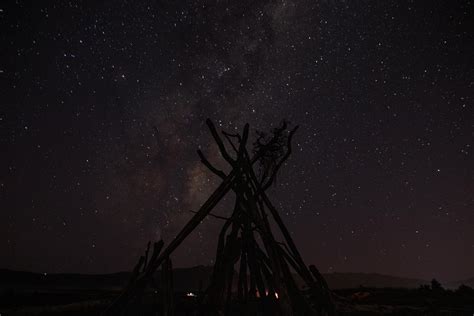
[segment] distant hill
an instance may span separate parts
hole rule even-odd
[[[446,288],[450,288],[453,289],[457,288],[461,285],[463,285],[463,284],[472,288],[474,288],[474,277],[468,279],[456,281],[447,282],[445,286]]]
[[[121,272],[109,274],[58,274],[36,273],[20,271],[15,271],[4,269],[0,269],[0,288],[17,287],[53,287],[96,288],[109,288],[121,287],[126,283],[130,276],[130,272]]]
[[[361,286],[365,287],[388,288],[415,288],[421,285],[430,283],[431,282],[421,279],[405,278],[372,273],[330,273],[323,275],[331,289],[356,288]]]
[[[16,288],[21,289],[50,288],[101,289],[119,289],[124,287],[127,283],[131,275],[131,272],[121,272],[110,274],[58,274],[36,273],[20,271],[15,271],[4,269],[0,269],[0,289]],[[196,291],[201,288],[205,289],[210,279],[212,272],[212,267],[197,266],[190,268],[180,268],[174,269],[173,278],[175,291]],[[160,278],[160,270],[157,274],[158,283]]]
[[[0,289],[4,288],[27,287],[31,288],[42,287],[69,288],[108,289],[118,289],[123,287],[127,282],[130,276],[130,272],[122,272],[110,274],[99,274],[95,275],[77,274],[44,274],[0,269]],[[416,288],[423,284],[429,284],[430,281],[419,279],[397,277],[388,275],[369,273],[330,273],[323,275],[331,289],[343,289],[363,287],[389,288]],[[200,266],[189,268],[180,268],[174,269],[173,278],[175,291],[196,291],[207,288],[212,272],[212,267]],[[457,288],[461,283],[474,288],[474,278],[464,280],[444,283],[445,288]]]

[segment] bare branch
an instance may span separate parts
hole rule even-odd
[[[262,189],[265,190],[269,187],[271,186],[275,179],[276,175],[278,171],[282,165],[289,157],[292,151],[291,142],[294,134],[298,128],[300,126],[296,126],[293,130],[290,131],[287,141],[287,151],[285,154],[277,164],[274,169],[269,179],[266,183],[262,185]]]
[[[241,140],[241,136],[237,133],[235,133],[235,134],[224,131],[222,131],[223,134],[229,137],[233,137],[238,139],[239,143]]]
[[[204,155],[201,150],[197,150],[197,152],[200,158],[202,163],[212,172],[221,178],[224,179],[226,178],[226,174],[222,171],[216,168],[208,161]]]
[[[153,126],[153,128],[155,139],[157,143],[157,145],[160,145],[160,141],[158,136],[159,134],[158,128],[155,126]]]
[[[147,248],[145,252],[143,268],[143,272],[145,271],[148,263],[148,258],[151,242],[150,240],[147,244]]]
[[[216,142],[223,157],[227,162],[233,166],[235,162],[236,161],[232,158],[231,158],[226,149],[224,144],[217,131],[214,125],[210,119],[207,119],[206,122],[209,128],[212,135]]]
[[[238,153],[238,151],[231,138],[230,134],[226,133],[223,130],[222,133],[229,143],[235,152],[236,153]]]
[[[249,123],[245,124],[243,133],[242,138],[242,139],[240,142],[238,153],[238,160],[240,161],[244,156],[245,148],[248,140],[249,132]]]
[[[230,221],[232,221],[232,218],[229,218],[217,215],[210,213],[207,214],[207,215],[215,218],[218,219]],[[195,214],[198,212],[190,210],[190,212]]]

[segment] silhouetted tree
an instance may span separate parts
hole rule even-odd
[[[470,297],[474,297],[474,289],[466,285],[463,284],[458,287],[458,289],[454,292],[457,294],[461,296]]]
[[[436,280],[437,279],[432,279],[431,284],[431,289],[433,290],[437,290],[437,291],[441,290],[442,291],[443,289],[441,283]]]
[[[441,283],[436,280],[437,279],[432,279],[431,284],[431,289],[433,294],[436,295],[440,295],[444,293],[444,289],[441,284]]]

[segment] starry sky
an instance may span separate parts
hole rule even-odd
[[[248,121],[253,137],[256,130],[268,130],[284,119],[300,127],[294,138],[294,151],[268,194],[282,215],[306,262],[318,266],[322,272],[373,272],[409,277],[455,280],[474,276],[473,92],[474,88],[472,4],[468,1],[329,0],[221,1],[14,1],[0,6],[0,147],[0,242],[1,268],[47,272],[107,273],[131,269],[149,240],[163,239],[168,243],[221,181],[202,166],[195,150],[200,147],[212,162],[228,171],[206,129],[205,118],[212,118],[218,128],[238,132]],[[212,217],[205,220],[173,256],[175,266],[211,265],[214,257],[216,235],[223,222]],[[214,213],[230,214],[231,194]]]

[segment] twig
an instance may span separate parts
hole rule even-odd
[[[218,219],[232,221],[234,220],[231,218],[229,218],[217,215],[210,213],[209,213],[207,215]],[[190,212],[195,214],[198,212],[190,210]]]
[[[235,160],[231,158],[226,149],[224,144],[222,140],[218,134],[216,129],[213,123],[210,119],[207,119],[206,122],[214,139],[216,142],[223,157],[227,162],[233,166],[235,162]]]
[[[212,172],[217,175],[221,178],[224,179],[226,178],[226,174],[222,171],[216,168],[208,161],[204,155],[201,150],[197,150],[197,152],[200,158],[202,163]]]

